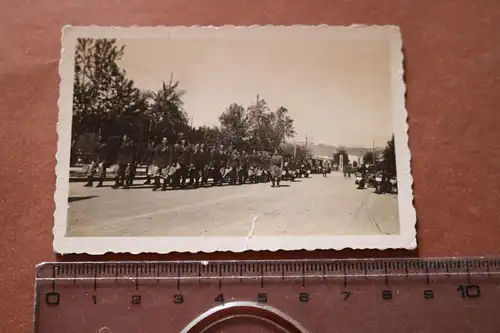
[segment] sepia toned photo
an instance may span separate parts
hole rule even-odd
[[[266,250],[365,249],[416,248],[416,236],[409,149],[401,34],[397,26],[331,26],[167,27],[67,27],[63,29],[60,74],[56,204],[53,248],[59,253],[152,253]]]

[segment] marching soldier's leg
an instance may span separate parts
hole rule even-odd
[[[208,166],[205,166],[202,170],[202,185],[206,185],[208,184],[209,172]]]
[[[182,169],[179,169],[175,171],[175,173],[171,176],[172,178],[172,188],[175,189],[180,186],[181,176]]]
[[[208,178],[206,168],[203,164],[200,169],[201,173],[201,184],[203,187],[206,183]]]
[[[215,186],[218,183],[220,175],[219,167],[216,165],[213,170],[213,181],[211,185],[211,186]]]
[[[242,174],[243,178],[242,184],[243,182],[243,184],[247,182],[248,178],[248,167],[246,164],[243,168]]]
[[[166,174],[165,173],[166,170],[163,170],[163,174],[165,174],[164,179],[163,177],[163,181],[161,185],[161,191],[166,191],[170,180],[170,176],[169,176]]]
[[[188,175],[189,171],[188,166],[184,165],[181,170],[182,170],[181,177],[181,182],[182,186],[185,186],[186,182],[187,178],[188,180]]]
[[[244,171],[245,171],[243,167],[241,167],[238,171],[238,184],[240,185],[244,183]]]
[[[114,189],[116,189],[120,187],[120,180],[121,176],[124,171],[124,166],[119,164],[117,165],[116,165],[114,181],[115,181],[113,186],[111,187]]]
[[[192,184],[195,188],[199,187],[200,169],[198,166],[195,166],[191,171],[190,180],[190,184]]]
[[[195,169],[194,176],[194,183],[196,187],[199,187],[200,183],[200,179],[202,176],[202,168],[201,166],[197,166]]]
[[[186,176],[185,174],[186,170],[185,166],[181,164],[179,170],[177,172],[178,176],[178,180],[177,184],[181,186],[184,186],[185,184]]]
[[[120,165],[120,172],[118,178],[118,186],[120,187],[124,185],[125,171],[125,165]]]
[[[87,171],[86,178],[87,178],[87,182],[84,185],[84,187],[92,187],[93,185],[93,181],[95,169],[95,162],[91,162]]]
[[[157,166],[154,166],[153,174],[154,176],[154,185],[152,190],[154,191],[158,190],[161,186],[160,182],[161,168]]]
[[[101,164],[99,167],[99,179],[98,183],[96,187],[102,187],[103,185],[103,181],[105,180],[106,176],[106,172],[107,166],[105,163],[101,163]]]
[[[150,185],[151,183],[151,177],[149,169],[150,169],[151,165],[146,165],[146,181],[142,184],[145,185]]]
[[[191,187],[194,186],[195,176],[194,178],[195,169],[196,171],[195,167],[189,167],[187,174],[187,178],[189,179],[189,184]]]
[[[237,168],[234,168],[230,171],[232,172],[231,176],[231,180],[233,185],[236,185],[238,177],[238,172],[239,172]]]
[[[136,173],[137,165],[138,164],[132,163],[130,167],[130,174],[127,179],[127,184],[128,186],[132,186],[135,179]]]
[[[129,189],[131,184],[133,180],[133,168],[134,168],[133,164],[127,164],[124,169],[123,176],[124,184],[123,189]]]

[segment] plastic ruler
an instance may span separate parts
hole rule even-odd
[[[500,259],[472,258],[441,258],[437,259],[380,259],[314,260],[139,262],[77,262],[41,263],[36,270],[35,333],[131,333],[210,332],[239,333],[252,332],[331,333],[454,332],[500,333]]]

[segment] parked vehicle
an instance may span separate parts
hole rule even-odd
[[[392,192],[394,193],[398,193],[398,189],[397,178],[395,177],[391,177],[389,180],[392,186]]]
[[[311,172],[311,167],[307,164],[301,164],[300,169],[300,176],[306,178],[308,178],[312,171]]]
[[[393,189],[393,185],[388,177],[382,173],[377,173],[375,176],[375,193],[380,194],[388,193],[392,193]]]
[[[356,172],[355,175],[355,183],[357,186],[362,179],[363,177],[363,174],[360,172]]]
[[[360,176],[358,180],[357,178],[357,189],[365,189],[365,188],[367,184],[367,174],[361,174],[360,172]]]
[[[377,184],[376,177],[377,177],[375,173],[371,172],[368,172],[367,175],[367,187],[370,187],[375,188]]]

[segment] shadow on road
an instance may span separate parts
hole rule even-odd
[[[72,197],[68,197],[68,203],[84,200],[91,199],[97,197],[99,197],[95,195],[91,195],[93,196],[80,196]]]

